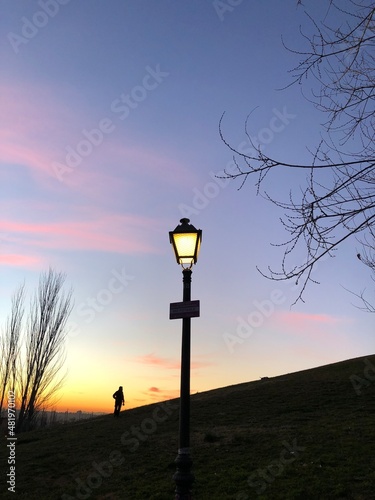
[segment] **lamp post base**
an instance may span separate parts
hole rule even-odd
[[[189,449],[184,449],[179,449],[177,458],[175,459],[176,467],[176,471],[173,477],[176,485],[175,494],[174,500],[192,500],[191,487],[194,480],[194,476],[191,472],[192,461],[190,457]]]

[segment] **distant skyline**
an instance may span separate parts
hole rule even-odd
[[[374,289],[368,269],[355,257],[360,244],[348,241],[334,258],[321,262],[313,275],[320,284],[310,284],[302,302],[290,308],[298,293],[294,284],[265,280],[255,268],[279,267],[283,250],[270,244],[284,242],[287,236],[279,221],[280,211],[257,195],[252,178],[239,190],[241,182],[219,178],[226,169],[233,169],[232,154],[219,137],[219,120],[225,111],[222,125],[225,136],[236,148],[249,148],[243,124],[252,111],[249,132],[254,141],[276,156],[306,162],[319,139],[323,117],[295,86],[284,89],[291,80],[288,71],[298,64],[297,56],[282,46],[304,48],[300,28],[312,31],[304,9],[319,20],[327,15],[327,1],[307,1],[297,8],[297,1],[203,1],[175,2],[171,0],[126,2],[115,0],[101,2],[64,0],[3,1],[0,35],[2,121],[0,128],[0,249],[0,309],[3,325],[9,310],[11,293],[24,280],[29,293],[36,287],[40,273],[51,267],[67,274],[66,286],[74,289],[75,306],[70,319],[66,362],[67,378],[56,410],[113,411],[112,392],[122,384],[128,408],[179,396],[181,320],[169,321],[169,303],[182,300],[182,273],[175,261],[167,234],[186,216],[202,233],[202,250],[192,276],[192,299],[200,299],[201,317],[192,319],[192,393],[296,371],[374,353],[374,317],[359,310],[352,292]],[[281,198],[304,183],[304,175],[280,172],[268,189]]]

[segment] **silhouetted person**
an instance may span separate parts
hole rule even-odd
[[[115,400],[114,414],[115,416],[119,416],[121,405],[125,405],[125,401],[123,392],[123,388],[121,385],[118,390],[113,394],[113,397]]]

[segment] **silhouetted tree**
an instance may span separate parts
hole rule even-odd
[[[11,307],[11,311],[0,339],[0,378],[1,382],[0,391],[0,415],[3,405],[5,396],[10,390],[15,392],[17,381],[17,363],[20,347],[20,340],[22,325],[22,321],[24,313],[24,285],[21,285],[12,296]]]
[[[362,262],[371,270],[372,275],[372,279],[375,283],[375,248],[374,244],[375,240],[375,231],[372,226],[369,230],[370,237],[365,236],[362,244],[362,252],[357,254],[358,259]],[[359,293],[350,292],[359,298],[362,304],[361,309],[367,312],[375,313],[375,303],[369,301],[365,293],[365,289]]]
[[[64,343],[66,335],[66,323],[72,308],[72,290],[64,294],[63,287],[66,276],[51,269],[46,273],[42,274],[39,281],[39,286],[32,301],[27,326],[25,344],[25,358],[22,362],[22,370],[20,370],[19,390],[21,394],[21,404],[17,424],[17,430],[29,428],[38,409],[42,406],[46,409],[63,382],[63,378],[59,375],[65,359],[64,350]]]
[[[279,271],[268,267],[268,272],[260,271],[264,276],[274,280],[294,280],[301,286],[296,302],[302,299],[307,284],[313,280],[311,274],[316,263],[326,256],[330,256],[347,240],[354,237],[363,245],[364,251],[357,256],[374,274],[375,256],[373,251],[375,242],[375,149],[374,134],[375,112],[375,2],[368,0],[350,0],[343,8],[340,2],[331,1],[327,3],[324,19],[332,19],[321,22],[308,16],[314,29],[314,35],[303,35],[309,47],[303,52],[291,50],[300,57],[300,62],[292,72],[292,85],[299,84],[305,89],[305,83],[314,80],[319,90],[310,97],[315,106],[327,116],[322,132],[322,137],[308,164],[288,162],[285,158],[276,158],[266,155],[260,146],[253,143],[248,132],[249,115],[244,128],[252,147],[253,153],[246,154],[233,147],[224,137],[222,116],[219,127],[222,140],[233,152],[237,171],[225,173],[231,179],[242,178],[241,188],[249,177],[256,175],[256,191],[284,211],[281,221],[289,235],[284,243],[284,253]],[[284,168],[289,171],[295,169],[307,172],[306,186],[296,193],[290,193],[286,200],[275,199],[262,188],[275,170],[279,171]],[[362,291],[358,296],[362,298],[365,309],[374,311]],[[305,257],[302,263],[296,261],[300,247],[305,251]],[[299,6],[307,3],[298,1]],[[346,22],[341,21],[344,15]]]

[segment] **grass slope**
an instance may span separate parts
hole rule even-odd
[[[196,499],[240,500],[255,499],[280,499],[323,500],[340,499],[375,500],[375,467],[374,454],[375,432],[375,354],[300,372],[196,394],[191,397],[191,442],[194,474],[196,478],[193,491]],[[16,498],[44,500],[53,499],[119,499],[124,500],[172,499],[174,488],[172,478],[178,445],[178,399],[166,403],[150,405],[123,412],[117,420],[111,415],[90,420],[19,435],[16,450]],[[14,493],[7,493],[6,476],[8,471],[6,441],[2,437],[0,465],[0,498],[14,498]]]

